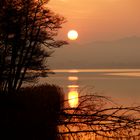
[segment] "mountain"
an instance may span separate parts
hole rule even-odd
[[[50,65],[52,69],[59,68],[59,69],[68,68],[140,68],[140,37],[132,36],[133,37],[128,37],[112,41],[96,41],[85,43],[73,44],[57,49],[49,60],[49,65]]]

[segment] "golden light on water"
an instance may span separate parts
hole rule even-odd
[[[78,32],[75,30],[70,30],[68,33],[68,38],[71,40],[76,40],[78,37]]]
[[[72,69],[67,71],[70,73],[78,73],[79,71],[80,70]]]
[[[79,85],[68,85],[67,87],[71,89],[75,88],[79,88]]]
[[[68,100],[70,107],[72,107],[73,108],[78,106],[78,92],[75,90],[73,90],[69,92],[68,95]]]
[[[79,78],[76,76],[69,76],[68,79],[70,81],[77,81]]]
[[[79,94],[78,92],[79,86],[78,82],[79,78],[77,75],[78,71],[76,70],[71,70],[73,71],[69,71],[70,76],[68,76],[69,84],[67,85],[68,89],[68,103],[71,108],[76,108],[78,106]]]

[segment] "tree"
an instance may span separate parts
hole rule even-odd
[[[93,139],[114,140],[138,140],[140,137],[140,120],[139,116],[140,112],[140,106],[126,107],[120,106],[113,103],[108,97],[102,96],[97,95],[93,93],[94,94],[84,95],[80,97],[79,98],[80,101],[78,107],[74,108],[70,108],[66,106],[63,109],[61,113],[62,116],[59,123],[59,134],[62,140],[69,139],[75,140],[79,139],[80,140],[88,139],[95,140]]]
[[[52,52],[52,48],[57,48],[67,43],[64,41],[54,39],[59,29],[61,28],[61,24],[65,22],[64,18],[54,13],[46,7],[48,0],[1,0],[0,5],[1,6],[0,13],[0,71],[0,92],[13,92],[19,90],[24,80],[25,81],[31,81],[36,79],[40,76],[48,76],[48,68],[46,64],[47,63],[46,58],[48,58]]]

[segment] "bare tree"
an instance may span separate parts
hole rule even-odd
[[[40,76],[47,76],[48,72],[48,68],[46,58],[48,58],[53,51],[52,48],[57,48],[67,43],[64,41],[57,41],[55,38],[59,29],[61,28],[61,24],[65,22],[64,18],[54,13],[46,7],[48,0],[1,0],[0,5],[1,6],[0,11],[0,91],[5,92],[11,92],[19,90],[24,80],[25,81],[30,81],[35,79]]]
[[[139,138],[140,132],[140,117],[139,119],[140,112],[140,108],[139,106],[135,107],[127,107],[119,106],[113,103],[110,99],[106,97],[93,94],[89,94],[91,95],[84,95],[80,97],[79,98],[80,101],[78,107],[74,108],[65,107],[62,111],[62,118],[59,123],[59,134],[62,140],[63,139],[71,139],[75,140],[79,139],[80,140],[89,138],[91,140],[99,139],[108,140],[112,139],[121,140],[138,140],[140,137]]]

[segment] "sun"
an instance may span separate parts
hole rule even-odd
[[[69,36],[67,37],[71,40],[76,40],[78,37],[78,32],[75,30],[70,30],[67,35]]]

